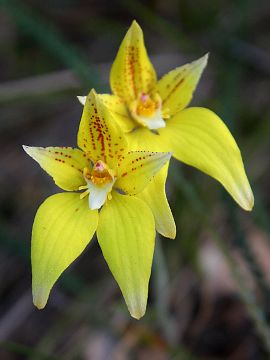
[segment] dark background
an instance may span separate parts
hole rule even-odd
[[[270,1],[237,0],[233,1],[193,0],[112,1],[98,0],[0,1],[0,299],[0,360],[31,359],[141,360],[186,359],[268,359],[270,355],[270,301],[269,192],[270,108]],[[240,209],[218,183],[196,170],[172,161],[167,191],[178,229],[176,240],[160,239],[157,243],[147,313],[139,322],[130,318],[119,290],[106,265],[96,241],[91,242],[87,250],[64,274],[53,289],[48,305],[42,312],[34,309],[31,299],[30,241],[32,221],[39,204],[48,196],[58,191],[52,180],[23,152],[21,145],[76,145],[76,135],[82,109],[75,96],[85,94],[94,86],[98,92],[109,92],[109,71],[121,40],[134,18],[144,30],[146,46],[159,75],[175,67],[194,60],[210,51],[210,60],[191,104],[209,107],[220,115],[233,133],[241,149],[247,172],[255,194],[255,207],[253,213],[246,213]]]

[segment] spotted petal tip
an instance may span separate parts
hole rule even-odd
[[[157,80],[155,71],[150,61],[145,47],[143,34],[142,30],[136,21],[133,21],[124,38],[121,44],[114,62],[111,69],[110,78],[110,82],[113,93],[122,99],[128,104],[137,99],[138,96],[142,93],[149,93],[151,89],[155,86]]]

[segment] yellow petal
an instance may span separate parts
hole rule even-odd
[[[151,131],[147,128],[146,128],[141,127],[131,132],[126,134],[126,137],[128,141],[129,147],[129,149],[133,151],[137,151],[141,149],[147,151],[162,151],[161,149],[163,145],[163,140],[159,134]]]
[[[126,150],[127,146],[127,142],[122,131],[99,96],[92,90],[88,96],[85,103],[78,134],[78,146],[86,152],[91,160],[95,162],[101,160],[108,165],[112,169],[116,169],[118,161]]]
[[[78,190],[81,185],[85,184],[85,181],[83,177],[83,168],[89,166],[89,160],[83,152],[78,149],[74,149],[70,147],[49,147],[45,148],[41,147],[35,147],[23,146],[26,153],[39,163],[39,164],[48,174],[52,176],[56,184],[61,188],[68,191]]]
[[[102,101],[112,114],[114,118],[117,122],[121,129],[125,132],[129,132],[133,130],[135,128],[136,124],[132,119],[130,116],[127,108],[124,101],[116,95],[103,94],[99,95],[99,96]]]
[[[136,152],[129,152],[125,157],[121,163],[118,172],[118,177],[115,183],[115,187],[120,189],[126,193],[126,194],[133,195],[137,194],[144,189],[158,172],[169,160],[172,154],[168,152],[156,152],[134,151]]]
[[[31,256],[32,264],[32,273],[33,303],[40,309],[44,308],[47,302],[49,294],[53,285],[64,270],[80,255],[92,238],[97,227],[98,219],[98,212],[89,209],[88,204],[86,199],[80,200],[79,195],[75,193],[61,193],[52,196],[45,200],[38,210],[33,224]]]
[[[163,110],[167,114],[171,116],[175,114],[186,107],[190,102],[192,98],[194,90],[195,90],[200,79],[202,73],[207,63],[208,58],[208,54],[207,54],[196,61],[182,66],[175,69],[171,71],[165,75],[158,81],[156,89],[161,97],[162,101],[162,106]]]
[[[116,95],[104,94],[99,94],[99,99],[101,99],[105,106],[109,109],[110,113],[112,113],[113,117],[118,123],[121,129],[125,132],[131,132],[137,125],[131,117],[127,108],[126,103],[117,96]],[[85,105],[86,100],[87,96],[77,96],[77,97],[79,101],[82,105]]]
[[[253,206],[254,202],[253,194],[246,176],[242,160],[240,151],[233,137],[226,126],[218,116],[210,110],[203,108],[189,108],[180,112],[167,122],[166,128],[159,130],[160,134],[164,141],[164,148],[172,150],[175,158],[183,162],[199,169],[219,181],[241,207],[246,210],[251,210]]]
[[[176,235],[176,227],[172,213],[166,196],[165,187],[166,180],[168,169],[168,164],[166,164],[158,173],[153,179],[150,183],[143,191],[136,195],[136,197],[141,199],[146,202],[152,211],[155,219],[155,224],[157,232],[166,237],[174,239]]]
[[[133,21],[121,44],[115,60],[112,66],[110,77],[111,86],[113,93],[128,103],[136,99],[142,92],[147,93],[156,85],[156,73],[149,59],[145,48],[142,30],[135,20]]]
[[[97,237],[105,259],[109,267],[121,290],[131,315],[137,319],[141,318],[145,312],[148,294],[148,286],[151,270],[154,249],[155,233],[154,219],[150,209],[143,201],[134,197],[126,196],[113,192],[111,201],[107,202],[101,210],[97,232]]]

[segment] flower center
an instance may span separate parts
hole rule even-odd
[[[159,107],[157,103],[153,100],[151,99],[149,95],[142,93],[140,97],[139,98],[136,110],[137,115],[142,116],[148,117],[152,117],[158,108]]]
[[[156,129],[164,127],[166,125],[162,116],[162,102],[160,97],[157,93],[151,96],[145,93],[141,93],[138,98],[138,99],[132,102],[129,107],[130,113],[133,118],[140,126],[147,127],[150,129]]]
[[[98,186],[103,186],[103,185],[113,181],[114,177],[113,175],[113,171],[104,163],[100,160],[96,162],[96,163],[92,169],[92,171],[91,171],[87,168],[84,169],[84,177],[88,180],[89,180],[94,184]]]
[[[114,171],[107,166],[102,160],[98,160],[95,164],[91,170],[88,168],[84,168],[83,173],[84,178],[87,184],[87,185],[79,187],[79,190],[86,189],[80,196],[81,199],[89,194],[89,205],[90,209],[95,210],[93,209],[98,209],[106,202],[107,196],[110,200],[111,196],[110,192],[111,193],[113,185],[116,180],[114,175]]]

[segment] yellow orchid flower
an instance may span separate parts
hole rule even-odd
[[[99,244],[105,259],[122,292],[131,315],[138,319],[145,313],[154,247],[155,235],[155,223],[153,214],[146,202],[136,196],[169,160],[171,153],[144,152],[129,152],[124,134],[94,91],[91,91],[86,100],[78,133],[78,149],[67,147],[49,147],[45,148],[24,146],[24,150],[51,176],[59,187],[69,192],[58,193],[45,200],[38,210],[33,224],[31,257],[32,261],[32,270],[33,302],[41,310],[46,304],[52,287],[61,274],[82,252],[88,244],[96,231]],[[82,189],[82,193],[74,192]]]
[[[208,54],[196,61],[179,67],[171,71],[158,80],[154,69],[148,57],[144,42],[143,33],[138,23],[134,20],[122,42],[111,70],[110,81],[113,95],[105,94],[101,96],[114,117],[126,133],[132,149],[142,148],[154,151],[172,151],[175,158],[204,172],[219,181],[241,207],[246,210],[251,210],[254,204],[254,198],[244,168],[240,151],[233,137],[226,126],[218,116],[209,109],[198,107],[186,108],[190,102],[201,75],[207,63]],[[142,194],[147,193],[149,198],[155,198],[150,195],[155,189],[153,183]],[[156,177],[161,181],[166,174],[165,170]],[[84,103],[84,97],[79,97],[80,102]]]

